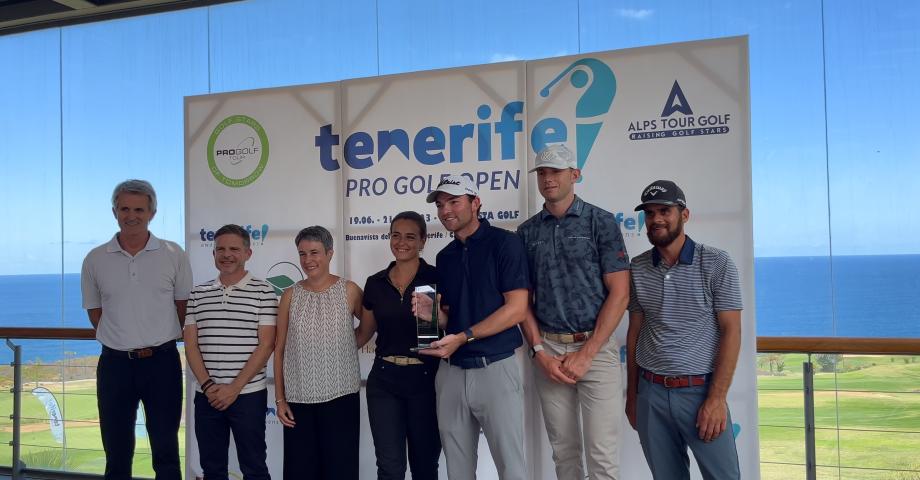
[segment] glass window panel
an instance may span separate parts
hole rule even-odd
[[[805,355],[759,354],[757,360],[758,375],[757,379],[758,389],[758,420],[761,427],[789,427],[804,428],[804,397],[802,393],[802,361]]]
[[[215,92],[326,82],[377,74],[376,3],[372,0],[316,1],[306,2],[291,0],[255,0],[244,2],[235,2],[209,7],[210,55],[210,89]]]
[[[760,480],[787,480],[795,478],[805,478],[805,469],[804,465],[777,464],[765,463],[761,463],[760,468]]]
[[[3,60],[3,73],[0,77],[0,128],[4,144],[0,151],[0,163],[4,168],[4,175],[0,176],[0,215],[6,227],[0,241],[0,327],[60,326],[61,322],[61,148],[60,125],[60,31],[55,29],[12,35],[0,36],[0,56]],[[11,465],[12,396],[8,392],[12,384],[12,351],[0,340],[0,432],[0,465]],[[17,341],[23,348],[23,359],[29,359],[29,348],[36,343]],[[52,357],[48,352],[42,352],[46,359]]]
[[[829,466],[836,467],[838,464],[838,433],[836,429],[832,428],[822,428],[816,418],[815,442],[816,464],[820,466]],[[804,442],[800,447],[804,456]]]
[[[475,0],[468,2],[433,2],[422,0],[379,0],[379,47],[380,74],[385,74],[526,59],[551,57],[578,53],[577,2],[573,0],[557,1],[543,0],[531,1],[517,0],[498,2]]]
[[[916,79],[920,71],[920,33],[916,27],[920,17],[920,4],[910,1],[876,2],[861,0],[837,2],[825,12],[827,80],[828,143],[832,230],[834,254],[834,282],[838,333],[845,336],[920,337],[920,296],[916,295],[920,281],[913,272],[920,263],[920,217],[905,196],[920,190],[920,147],[914,134],[920,127],[920,119],[911,114],[912,106],[920,102],[920,91],[916,87]]]
[[[776,3],[722,0],[690,3],[675,1],[643,2],[611,2],[600,0],[580,1],[581,46],[583,51],[605,50],[748,34],[750,43],[753,203],[754,212],[756,299],[759,335],[834,335],[834,328],[831,300],[825,152],[822,53],[821,3],[816,1]],[[789,212],[808,208],[809,216],[791,218]],[[782,78],[795,75],[795,88]]]
[[[904,470],[920,470],[918,463],[917,446],[920,442],[920,431],[910,433],[898,432],[875,432],[840,430],[840,467],[853,467],[871,469]],[[848,478],[856,478],[851,473]]]
[[[110,239],[118,227],[111,213],[111,192],[116,183],[129,178],[141,178],[151,181],[158,193],[158,209],[150,228],[158,236],[182,243],[184,228],[184,173],[183,96],[207,93],[207,9],[195,9],[63,28],[62,44],[64,168],[64,274],[77,274],[88,250]],[[66,324],[83,327],[87,325],[86,315],[81,307],[78,275],[65,275],[64,314]]]
[[[816,472],[816,476],[817,480],[837,480],[841,478],[837,467],[817,467]],[[803,470],[801,477],[786,477],[789,478],[807,478]]]
[[[856,468],[841,468],[839,471],[839,480],[900,480],[904,479],[911,480],[918,477],[910,475],[910,472],[897,472],[882,470],[876,470]]]
[[[803,446],[805,438],[805,428],[766,426],[762,425],[759,427],[760,457],[761,462],[804,465],[805,459]],[[780,470],[781,467],[774,467]]]

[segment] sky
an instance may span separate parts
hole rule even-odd
[[[0,275],[77,272],[87,250],[109,239],[117,227],[109,209],[111,188],[126,177],[147,178],[157,187],[160,207],[151,229],[163,238],[184,239],[183,96],[328,81],[512,60],[533,59],[735,35],[750,35],[752,155],[755,254],[759,256],[835,255],[920,253],[920,219],[911,206],[911,193],[920,191],[919,121],[911,107],[920,103],[916,80],[920,64],[920,4],[908,1],[846,1],[822,3],[817,1],[773,2],[741,1],[506,1],[352,0],[340,1],[250,0],[162,14],[0,36],[0,166],[0,214],[8,233],[0,237]]]

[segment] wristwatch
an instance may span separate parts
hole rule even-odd
[[[538,344],[533,346],[530,350],[530,358],[534,358],[537,353],[537,352],[544,351],[544,348],[542,344]]]
[[[476,337],[474,336],[471,328],[468,328],[464,330],[464,332],[467,338],[466,339],[466,343],[470,343],[476,340]]]

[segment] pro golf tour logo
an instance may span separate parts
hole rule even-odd
[[[209,138],[207,146],[207,156],[209,169],[216,180],[229,187],[239,188],[253,183],[259,178],[265,169],[269,158],[269,144],[267,134],[261,125],[254,119],[245,115],[233,115],[224,119],[217,125]]]
[[[731,113],[695,113],[686,95],[677,80],[675,80],[663,106],[660,117],[631,121],[628,126],[627,133],[630,140],[644,140],[725,134],[730,132]]]

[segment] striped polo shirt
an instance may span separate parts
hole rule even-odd
[[[693,375],[713,372],[720,336],[716,312],[743,309],[739,277],[736,267],[726,252],[694,241],[687,236],[677,263],[671,267],[662,261],[657,248],[653,248],[634,258],[631,263],[631,285],[629,311],[644,315],[636,349],[636,361],[641,368],[661,375]]]
[[[277,311],[277,298],[271,285],[265,281],[247,275],[236,284],[224,287],[218,279],[194,287],[187,305],[186,325],[197,327],[199,348],[206,368],[214,382],[221,384],[230,384],[239,373],[259,344],[258,329],[260,325],[275,326]],[[266,389],[266,375],[263,367],[239,393],[243,394]],[[200,392],[200,386],[196,384],[196,390]]]

